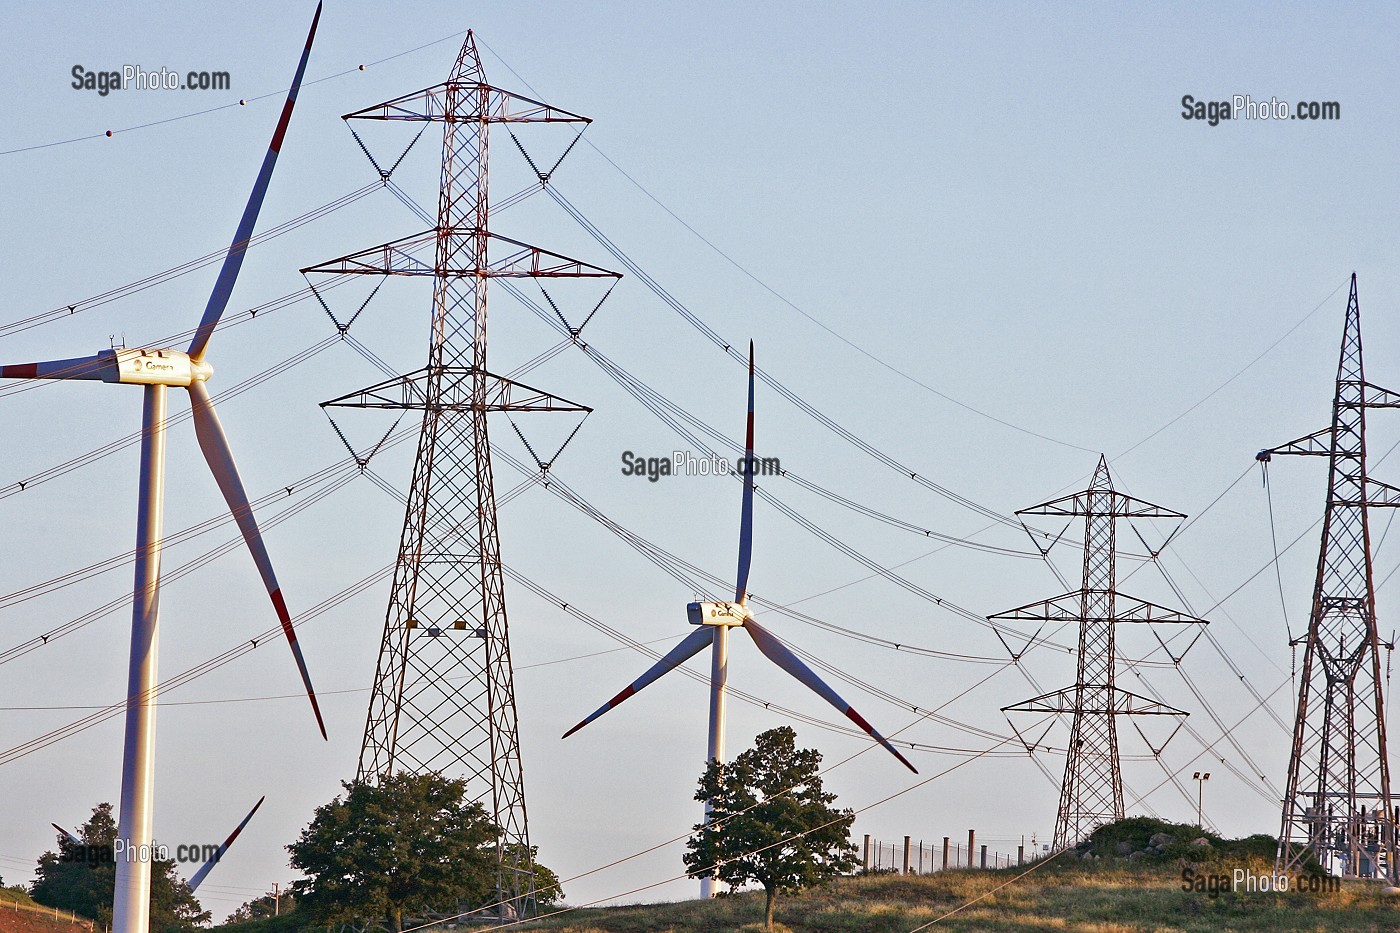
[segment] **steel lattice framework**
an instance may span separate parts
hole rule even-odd
[[[1115,684],[1115,628],[1121,622],[1205,624],[1203,620],[1116,591],[1117,519],[1124,518],[1184,519],[1184,515],[1115,491],[1106,461],[1102,455],[1087,490],[1016,512],[1018,516],[1046,516],[1084,519],[1082,587],[1077,591],[988,617],[992,620],[1078,622],[1076,684],[1002,709],[1006,712],[1073,715],[1053,844],[1056,849],[1074,845],[1102,824],[1125,816],[1116,720],[1119,715],[1153,715],[1186,716],[1184,712],[1118,688]]]
[[[1310,852],[1325,869],[1349,877],[1396,877],[1395,815],[1391,804],[1383,696],[1367,509],[1400,505],[1400,489],[1369,478],[1366,463],[1366,409],[1400,407],[1400,395],[1365,381],[1356,276],[1352,275],[1329,427],[1256,455],[1265,464],[1275,455],[1328,456],[1328,490],[1318,566],[1307,634],[1292,643],[1305,645],[1277,860],[1278,871],[1292,871]]]
[[[587,123],[589,119],[487,84],[472,34],[468,33],[449,81],[346,115],[344,119],[443,123],[444,136],[436,228],[307,268],[304,273],[432,276],[434,281],[431,341],[426,367],[323,404],[341,406],[422,410],[423,419],[358,768],[359,779],[382,778],[398,771],[435,772],[467,779],[470,796],[482,803],[504,831],[497,848],[498,894],[504,916],[521,916],[533,910],[533,878],[487,420],[488,412],[589,411],[586,407],[494,374],[487,369],[487,286],[493,278],[619,278],[615,273],[489,232],[488,131],[496,123]],[[432,245],[432,265],[416,257]]]

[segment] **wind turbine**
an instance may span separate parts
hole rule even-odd
[[[742,465],[743,485],[737,578],[733,602],[692,602],[687,605],[687,620],[697,628],[631,684],[563,735],[567,738],[707,647],[712,647],[708,749],[708,759],[724,762],[728,641],[729,629],[737,627],[746,630],[764,656],[827,701],[884,747],[915,774],[918,770],[851,706],[775,636],[757,623],[747,603],[752,549],[754,478],[754,359],[752,340],[749,349],[748,404],[745,453]],[[713,896],[715,879],[707,876],[701,879],[701,897]],[[704,822],[709,823],[711,809],[707,801]]]
[[[292,651],[323,737],[326,731],[306,665],[266,548],[206,385],[214,370],[205,358],[211,336],[227,306],[272,175],[306,67],[321,11],[319,3],[278,124],[189,349],[109,349],[87,357],[0,367],[0,378],[90,380],[143,386],[143,411],[133,615],[118,835],[133,853],[152,843],[155,703],[159,623],[158,612],[165,462],[166,388],[184,387],[190,394],[195,431],[201,450],[251,552]],[[136,858],[117,860],[112,933],[148,933],[151,860]]]

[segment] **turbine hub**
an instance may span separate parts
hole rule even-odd
[[[736,602],[725,601],[723,602],[692,602],[687,605],[687,615],[691,625],[731,626],[742,626],[753,614],[746,605]]]

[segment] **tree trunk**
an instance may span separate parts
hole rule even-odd
[[[392,933],[401,933],[403,926],[402,919],[403,915],[401,905],[394,904],[389,906],[387,919]]]
[[[776,887],[765,887],[766,900],[765,915],[765,929],[769,931],[773,930]]]

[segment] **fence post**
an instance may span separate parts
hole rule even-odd
[[[946,836],[943,839],[942,860],[940,866],[940,870],[947,870],[949,867],[950,843],[950,837]]]
[[[968,830],[968,868],[974,868],[975,830]]]
[[[871,838],[870,834],[864,834],[863,863],[864,869],[868,871],[871,866]]]
[[[1018,867],[1024,865],[1024,844],[1018,846],[1017,863]]]
[[[906,834],[903,841],[903,874],[907,875],[910,874],[911,837]]]
[[[982,844],[980,852],[980,862],[982,870],[987,868],[987,844]]]

